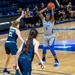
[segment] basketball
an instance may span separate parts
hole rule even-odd
[[[55,7],[55,4],[53,2],[49,2],[51,3],[48,3],[47,8],[48,10],[52,10],[52,7]]]

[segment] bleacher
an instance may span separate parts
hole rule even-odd
[[[35,5],[37,5],[39,9],[40,9],[42,1],[45,5],[46,7],[48,2],[47,0],[16,0],[14,1],[15,3],[13,6],[13,1],[12,0],[0,0],[0,16],[9,15],[7,16],[18,13],[17,11],[19,7],[20,7],[24,8],[29,7],[31,11],[33,9]],[[55,1],[53,0],[48,0],[51,1]]]
[[[0,18],[2,16],[11,15],[15,13],[17,13],[18,7],[17,5],[12,5],[10,1],[8,0],[0,0]]]
[[[55,0],[0,0],[0,22],[2,24],[4,22],[5,24],[6,22],[11,22],[12,20],[15,20],[13,18],[15,18],[16,19],[16,17],[20,16],[20,13],[17,11],[20,7],[24,9],[26,9],[26,7],[29,7],[30,11],[32,12],[32,14],[35,14],[33,13],[33,9],[35,7],[35,5],[38,6],[39,10],[40,10],[41,7],[41,3],[44,3],[45,6],[45,8],[49,2],[54,2],[55,3]],[[57,10],[58,8],[57,5],[55,4],[56,5],[56,9],[55,9],[55,20],[59,20],[59,17],[58,17],[58,11]],[[72,9],[75,10],[75,5],[73,5]],[[65,10],[66,14],[68,13],[66,12],[66,7],[64,7],[64,10]],[[71,0],[75,2],[74,0]],[[21,26],[24,27],[24,25]],[[6,26],[5,26],[6,29]],[[14,17],[12,18],[12,17]],[[59,21],[58,22],[59,23]],[[4,25],[3,26],[4,27]],[[74,3],[73,3],[74,4]],[[11,19],[10,18],[11,18]],[[75,19],[75,18],[74,18]],[[66,21],[66,20],[65,20]],[[57,22],[56,22],[57,23]],[[23,24],[23,23],[22,23]],[[8,28],[7,28],[8,29]]]

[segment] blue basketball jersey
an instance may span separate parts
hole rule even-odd
[[[24,56],[26,58],[31,60],[32,61],[34,57],[34,48],[33,41],[32,41],[30,50],[29,51],[26,55],[26,53],[20,55],[20,56]],[[23,45],[22,50],[23,50],[25,43],[26,45],[26,40]]]
[[[16,41],[18,37],[16,33],[16,28],[14,27],[10,27],[8,36],[7,41],[12,41],[16,43]]]

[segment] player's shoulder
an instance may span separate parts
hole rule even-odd
[[[11,26],[10,29],[15,29],[16,31],[17,28]]]
[[[33,40],[34,42],[38,42],[39,43],[34,37]]]
[[[16,28],[14,27],[10,27],[9,30],[9,32],[16,32]]]
[[[37,44],[39,45],[39,41],[37,41],[34,37],[33,39],[33,43],[34,45]]]

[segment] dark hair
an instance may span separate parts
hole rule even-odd
[[[31,29],[29,33],[28,40],[27,39],[26,44],[24,44],[22,52],[22,54],[30,52],[31,44],[34,37],[35,39],[38,34],[38,31],[35,29]]]

